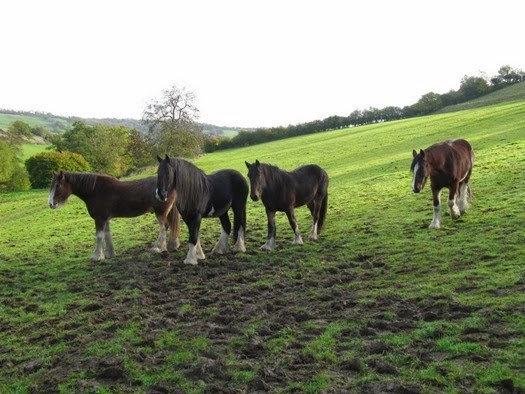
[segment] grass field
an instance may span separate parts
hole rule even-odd
[[[39,153],[47,151],[47,149],[49,145],[43,144],[26,143],[22,145],[23,152],[22,155],[22,160],[24,161],[33,156]]]
[[[63,131],[70,127],[74,123],[63,118],[57,117],[44,117],[38,114],[34,115],[8,114],[0,113],[0,129],[6,130],[16,121],[21,121],[26,123],[33,127],[41,126],[52,131]]]
[[[59,211],[47,208],[47,190],[0,195],[0,299],[0,392],[188,393],[223,392],[378,392],[401,393],[454,392],[524,392],[525,386],[525,196],[523,178],[525,171],[525,100],[469,110],[318,134],[202,156],[196,164],[207,172],[228,167],[246,173],[244,162],[257,159],[288,169],[307,163],[317,163],[326,169],[330,177],[328,217],[319,242],[292,246],[293,235],[283,214],[277,216],[277,250],[267,253],[259,250],[266,236],[266,220],[262,203],[248,202],[247,254],[210,256],[197,267],[184,266],[185,248],[161,257],[148,252],[156,237],[157,226],[153,215],[111,221],[117,257],[97,264],[88,262],[94,248],[94,226],[81,201],[74,197]],[[472,177],[473,205],[466,215],[455,221],[445,216],[442,230],[428,230],[433,215],[429,188],[419,195],[411,193],[410,153],[442,139],[467,138],[476,150],[476,161]],[[218,219],[204,220],[201,230],[203,248],[209,252],[221,233]],[[303,235],[309,232],[308,210],[303,207],[296,212]],[[188,234],[183,228],[183,244]]]

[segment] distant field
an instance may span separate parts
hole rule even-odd
[[[14,122],[18,120],[26,123],[33,127],[40,126],[44,127],[54,132],[66,130],[73,123],[61,118],[45,117],[41,115],[27,115],[5,114],[0,113],[0,129],[7,130]]]
[[[305,245],[291,245],[293,235],[284,214],[277,214],[277,249],[269,254],[258,249],[265,242],[267,222],[261,202],[248,201],[247,254],[208,255],[220,234],[218,219],[204,219],[200,238],[208,258],[195,267],[183,266],[186,248],[160,257],[149,252],[158,232],[153,215],[111,221],[117,258],[95,264],[88,261],[95,244],[94,226],[82,202],[74,196],[61,210],[47,208],[48,190],[0,194],[0,392],[172,393],[257,392],[282,393],[488,393],[521,392],[525,391],[525,193],[522,182],[525,171],[525,99],[474,109],[316,134],[204,155],[194,163],[207,172],[231,167],[246,175],[245,161],[265,161],[289,170],[306,163],[317,163],[326,169],[330,177],[328,217],[318,242],[307,241],[310,222],[308,208],[298,208],[296,212]],[[442,230],[428,230],[433,213],[429,186],[420,194],[411,193],[410,153],[442,139],[467,138],[476,150],[476,160],[472,177],[473,205],[466,215],[455,221],[445,215]],[[181,238],[185,244],[188,232],[184,227]]]
[[[23,149],[22,160],[24,161],[33,156],[39,153],[44,152],[46,151],[49,146],[50,145],[36,144],[23,144],[22,149]]]

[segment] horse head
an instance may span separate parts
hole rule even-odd
[[[66,174],[62,171],[58,172],[60,173],[54,175],[50,188],[50,192],[49,196],[48,201],[50,208],[55,209],[59,207],[64,204],[72,193],[72,187],[68,179]]]
[[[155,193],[157,199],[162,202],[167,201],[168,195],[173,187],[174,175],[173,167],[171,164],[171,160],[167,153],[164,159],[160,158],[157,154],[157,159],[159,162],[157,173],[157,185]]]
[[[246,160],[245,163],[248,169],[248,177],[250,181],[250,196],[253,201],[256,201],[261,198],[263,186],[264,186],[264,181],[263,172],[260,165],[260,163],[257,159],[254,163],[250,164]]]
[[[426,159],[425,152],[421,148],[419,154],[413,149],[413,160],[410,168],[413,174],[413,178],[412,189],[414,193],[420,193],[424,187],[430,173],[429,165]]]

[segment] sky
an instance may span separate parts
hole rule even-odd
[[[346,116],[356,109],[411,105],[428,92],[442,93],[459,89],[462,76],[496,75],[500,67],[506,65],[525,70],[525,52],[523,48],[525,1],[413,0],[267,0],[263,1],[237,0],[126,0],[19,0],[0,2],[0,108],[24,111],[41,111],[63,116],[140,119],[148,103],[162,97],[162,91],[176,86],[195,92],[200,122],[233,127],[275,127],[312,121],[334,115]]]

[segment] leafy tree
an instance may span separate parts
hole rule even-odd
[[[135,168],[143,167],[149,165],[156,163],[155,155],[152,154],[152,147],[145,135],[140,131],[134,129],[131,130],[129,135],[127,152],[131,160],[131,165]]]
[[[461,94],[463,101],[467,101],[481,96],[488,93],[490,89],[487,80],[482,77],[464,76],[461,82],[459,93]]]
[[[30,138],[32,135],[32,129],[30,125],[22,121],[18,120],[14,122],[13,122],[11,126],[8,128],[8,132],[12,134],[21,138]]]
[[[422,96],[419,101],[415,104],[411,106],[413,111],[417,115],[425,115],[433,112],[439,110],[442,106],[442,102],[441,97],[438,93],[431,92]]]
[[[128,153],[129,130],[122,126],[111,126],[100,124],[93,126],[87,125],[80,121],[73,123],[73,128],[65,132],[62,136],[53,138],[51,142],[58,151],[68,151],[81,154],[89,163],[94,171],[115,176],[122,176],[127,172],[131,164],[131,159]]]
[[[201,127],[196,122],[199,111],[195,104],[196,97],[194,93],[178,87],[174,85],[170,89],[162,91],[162,97],[149,103],[143,114],[143,120],[148,126],[149,136],[153,149],[153,156],[168,154],[174,156],[192,157],[199,152],[203,144],[203,140]]]
[[[8,184],[11,179],[13,174],[19,166],[17,159],[17,151],[14,147],[4,140],[0,138],[0,190],[8,190]]]

